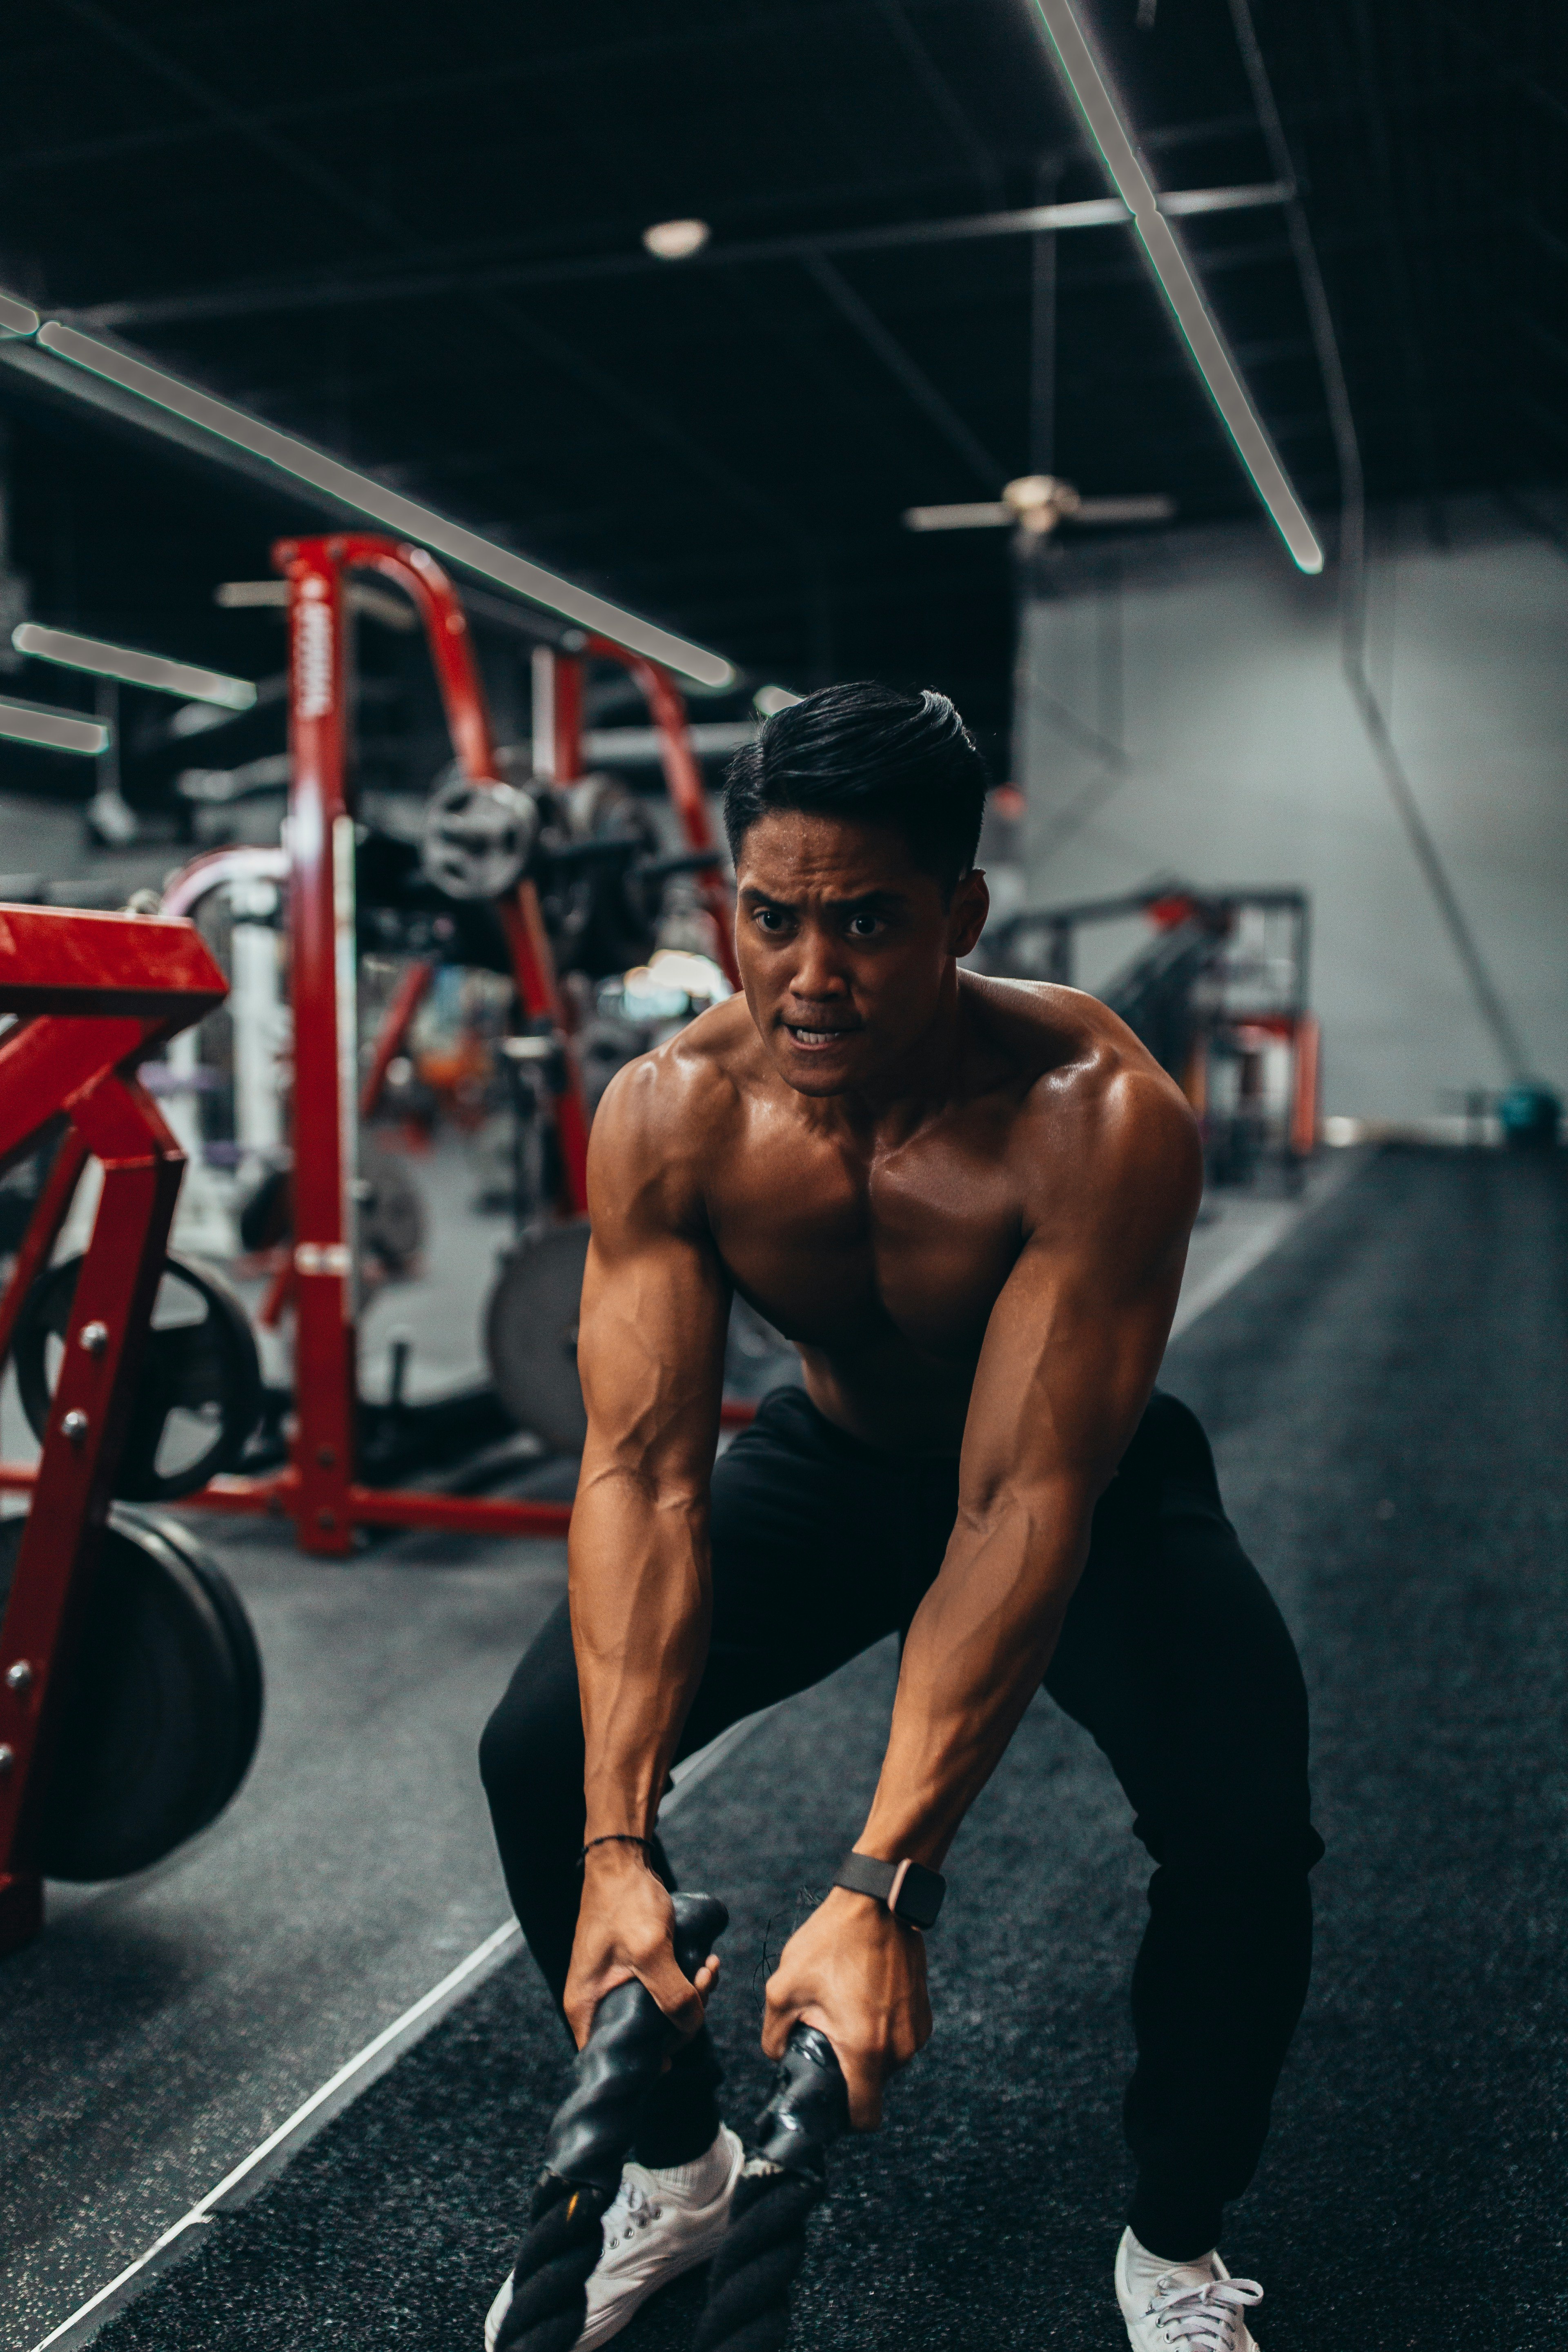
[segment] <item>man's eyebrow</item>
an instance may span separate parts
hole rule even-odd
[[[825,902],[831,908],[849,911],[900,908],[908,903],[907,894],[894,888],[880,888],[844,897],[828,897]],[[766,889],[753,881],[742,885],[739,895],[742,898],[781,908],[792,907],[795,902]]]

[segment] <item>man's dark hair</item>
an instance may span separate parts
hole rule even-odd
[[[731,855],[738,860],[745,835],[755,819],[772,810],[794,810],[894,826],[904,834],[917,866],[938,880],[946,897],[973,864],[988,780],[984,760],[951,700],[932,689],[908,693],[875,682],[862,681],[825,688],[768,718],[754,742],[737,752],[728,771],[723,815]]]

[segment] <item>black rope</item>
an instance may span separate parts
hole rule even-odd
[[[826,2037],[814,2028],[795,2026],[734,2196],[728,2228],[711,2263],[708,2300],[694,2341],[694,2352],[778,2352],[787,2336],[791,2292],[805,2261],[806,2223],[825,2193],[826,2151],[848,2126],[847,2094],[836,2055]]]
[[[603,2217],[616,2193],[643,2096],[653,2087],[680,2035],[642,1984],[635,1980],[614,1989],[598,2005],[589,2036],[576,2060],[573,2087],[552,2121],[526,2235],[511,2274],[511,2299],[498,2329],[495,2352],[570,2352],[586,2323],[586,2284],[603,2252]],[[686,1975],[694,1976],[728,1920],[724,1906],[710,1896],[677,1895],[675,1899],[675,1956]]]

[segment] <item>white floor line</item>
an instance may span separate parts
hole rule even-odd
[[[522,1938],[516,1920],[508,1920],[489,1934],[438,1983],[372,2039],[142,2254],[34,2347],[33,2352],[82,2345],[130,2299],[132,2290],[184,2249],[179,2241],[242,2203],[305,2144],[509,1957]],[[664,1822],[705,1778],[776,1710],[769,1706],[740,1720],[676,1767],[658,1817]]]
[[[243,2201],[237,2196],[275,2156],[290,2153],[382,2071],[378,2059],[389,2063],[508,1956],[521,1936],[515,1920],[509,1920],[491,1933],[435,1986],[362,2048],[143,2253],[88,2300],[33,2348],[38,2352],[61,2344],[94,2315],[101,2322],[112,2315],[107,2309],[139,2276],[159,2264],[160,2259],[186,2231],[213,2219],[220,2205]]]

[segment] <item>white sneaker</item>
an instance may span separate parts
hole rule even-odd
[[[739,2137],[723,2126],[710,2150],[692,2166],[656,2170],[627,2162],[617,2192],[604,2218],[604,2251],[587,2283],[587,2319],[574,2352],[590,2352],[623,2329],[647,2297],[681,2273],[710,2258],[723,2235],[744,2152]],[[510,2273],[488,2313],[485,2327],[485,2352],[494,2352],[497,2336],[513,2294]]]
[[[1115,2268],[1116,2293],[1133,2352],[1259,2352],[1242,2314],[1264,2296],[1257,2281],[1232,2278],[1216,2252],[1198,2262],[1161,2268],[1128,2228],[1119,2246]]]

